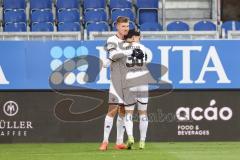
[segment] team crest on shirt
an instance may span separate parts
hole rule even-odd
[[[107,43],[107,47],[106,45],[107,50],[110,50],[116,48],[116,45],[112,43]]]
[[[131,45],[131,43],[125,42],[122,43],[122,48],[126,49],[130,49]]]

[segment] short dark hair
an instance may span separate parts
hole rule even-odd
[[[130,29],[128,33],[125,37],[124,35],[124,39],[132,38],[134,36],[140,36],[140,31],[134,30],[136,29],[131,29],[131,31]]]

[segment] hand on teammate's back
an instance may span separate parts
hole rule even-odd
[[[144,58],[144,54],[142,50],[140,49],[134,49],[132,55],[132,57],[136,57],[138,59],[143,59]]]

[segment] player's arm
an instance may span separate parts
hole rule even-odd
[[[108,51],[109,55],[109,59],[111,59],[113,61],[117,61],[126,56],[128,56],[132,54],[132,50],[125,50],[119,51],[115,49],[112,49]]]
[[[116,42],[109,40],[108,39],[106,46],[107,44],[107,48],[106,48],[108,52],[108,58],[113,61],[116,61],[124,57],[125,56],[131,55],[132,54],[132,50],[117,50],[117,44],[118,46],[117,42]]]

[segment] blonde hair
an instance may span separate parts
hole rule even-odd
[[[128,23],[129,22],[129,18],[128,17],[120,16],[119,16],[116,21],[117,24],[122,23]]]

